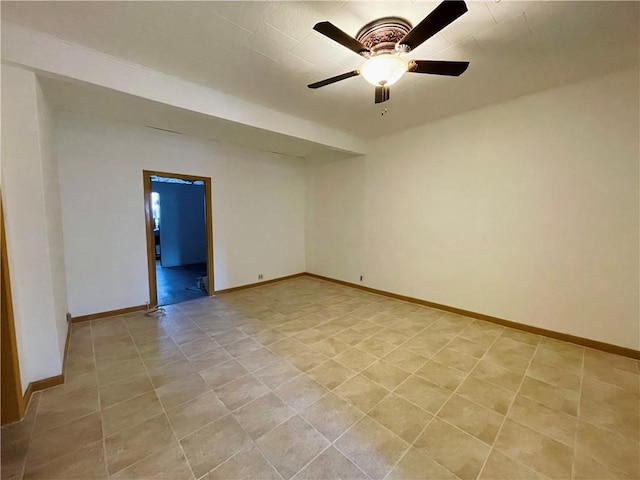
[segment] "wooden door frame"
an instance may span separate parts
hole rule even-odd
[[[16,339],[9,266],[8,258],[3,207],[0,193],[0,243],[1,267],[2,311],[2,374],[2,407],[1,424],[5,424],[20,420],[24,416],[25,404],[22,389]]]
[[[150,306],[158,306],[157,289],[155,247],[152,207],[151,201],[152,185],[151,177],[155,176],[171,178],[176,178],[189,181],[200,181],[204,182],[205,209],[205,233],[207,237],[207,291],[210,297],[215,294],[214,269],[213,233],[212,220],[212,193],[211,178],[192,175],[143,170],[143,184],[146,234],[148,265],[149,291],[149,298]]]

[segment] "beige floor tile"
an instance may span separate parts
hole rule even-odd
[[[243,430],[233,416],[229,415],[194,432],[180,441],[188,461],[197,479],[210,471],[232,456],[251,447],[252,443],[250,438]]]
[[[469,326],[462,331],[459,336],[460,338],[464,338],[488,347],[495,341],[499,334],[499,332],[486,331],[486,330],[477,327],[475,323]]]
[[[29,439],[33,432],[35,424],[36,415],[39,402],[42,396],[42,392],[36,392],[32,395],[26,410],[25,415],[21,421],[14,423],[2,426],[1,433],[1,440],[2,444],[6,444],[25,438]]]
[[[249,373],[240,363],[235,360],[231,360],[199,372],[200,374],[207,384],[213,388],[218,388],[239,378]]]
[[[366,320],[362,320],[351,327],[352,329],[362,333],[369,336],[375,336],[381,339],[383,335],[380,335],[384,327],[380,325],[370,321]]]
[[[337,395],[346,400],[359,409],[364,413],[367,413],[385,397],[389,394],[388,390],[366,378],[361,375],[358,375],[348,380],[334,390]]]
[[[250,336],[239,340],[230,344],[224,346],[225,350],[229,353],[234,357],[238,357],[245,354],[253,352],[262,348],[262,345],[254,340]]]
[[[283,479],[288,480],[329,445],[326,439],[312,427],[298,416],[294,416],[259,439],[256,444],[262,453],[267,459],[279,472]]]
[[[193,364],[184,358],[176,362],[165,365],[161,367],[149,369],[149,375],[155,388],[159,388],[174,381],[179,380],[195,371]]]
[[[272,480],[281,480],[281,478],[271,465],[267,462],[261,454],[254,446],[249,449],[242,451],[206,475],[202,480],[244,480],[249,479]]]
[[[329,337],[313,344],[311,346],[314,350],[318,351],[330,358],[332,358],[349,349],[351,346],[332,337]]]
[[[234,412],[235,417],[243,429],[250,435],[252,439],[256,440],[294,415],[295,411],[289,407],[271,392],[242,407]]]
[[[532,357],[536,350],[536,346],[521,342],[504,336],[504,331],[502,336],[496,340],[496,342],[491,346],[490,351],[493,352],[501,352],[503,353],[521,356],[528,360]]]
[[[166,416],[162,414],[143,423],[121,431],[106,438],[105,443],[106,459],[109,473],[113,474],[143,459],[151,454],[169,446],[174,441],[174,436]]]
[[[543,343],[538,349],[533,357],[533,361],[549,365],[557,368],[561,368],[577,374],[581,374],[583,363],[582,356],[578,357],[571,353],[567,353],[564,351],[557,351],[560,349],[551,349],[548,345]]]
[[[139,396],[102,410],[103,426],[105,436],[111,435],[117,432],[142,423],[151,418],[161,414],[163,410],[155,392],[151,391]]]
[[[575,416],[577,415],[578,402],[579,398],[577,392],[572,391],[553,386],[541,381],[529,377],[525,377],[520,390],[520,394],[546,406],[552,409],[561,411],[568,414]]]
[[[382,479],[391,469],[409,447],[407,443],[370,418],[364,417],[334,443],[336,448],[373,479]]]
[[[332,442],[359,420],[363,417],[363,413],[333,393],[329,393],[299,413],[302,417],[328,439]]]
[[[487,382],[511,391],[516,392],[519,388],[524,376],[523,373],[520,373],[510,370],[504,368],[485,360],[481,360],[470,374],[470,377]]]
[[[174,441],[170,446],[158,451],[127,468],[111,476],[111,480],[135,480],[157,478],[162,478],[174,480],[191,480],[193,477],[191,470],[178,443]]]
[[[616,433],[625,437],[632,441],[640,442],[640,416],[622,408],[617,405],[591,400],[583,396],[581,400],[579,413],[580,419],[609,431]]]
[[[481,358],[487,350],[487,346],[472,341],[461,337],[456,337],[447,344],[447,348],[449,348],[460,352],[475,358]]]
[[[395,390],[396,394],[404,398],[414,404],[434,414],[438,411],[443,404],[447,401],[452,392],[440,386],[416,376],[412,376]]]
[[[458,477],[446,469],[431,458],[414,448],[410,448],[400,461],[394,467],[391,471],[384,479],[388,480],[458,480]]]
[[[507,419],[495,443],[495,448],[513,459],[525,464],[551,478],[570,478],[573,453],[572,448],[511,420]]]
[[[308,371],[307,374],[319,383],[329,389],[333,389],[356,374],[355,372],[345,367],[333,360],[328,361],[323,363]]]
[[[229,410],[234,410],[252,401],[270,391],[270,389],[251,374],[248,374],[220,387],[214,388],[215,392],[219,398]]]
[[[426,426],[433,417],[432,415],[419,408],[396,395],[391,394],[379,403],[374,409],[369,412],[369,416],[393,432],[408,443],[412,443]]]
[[[1,459],[0,472],[2,480],[20,480],[22,477],[25,464],[25,460],[28,450],[30,438],[29,435],[21,438],[13,439],[13,441],[9,441],[4,438],[3,437],[0,451],[1,455]]]
[[[95,375],[90,373],[75,378],[70,382],[58,387],[43,392],[38,407],[35,423],[34,433],[40,433],[95,412],[100,409],[98,389]]]
[[[584,365],[585,369],[602,367],[617,368],[632,373],[638,373],[637,369],[639,362],[631,358],[621,356],[588,348],[584,351]]]
[[[573,447],[577,424],[577,418],[557,410],[553,410],[526,397],[518,395],[509,412],[508,417],[513,420],[532,429],[544,434],[571,447]]]
[[[593,458],[606,467],[613,471],[618,470],[628,475],[634,476],[636,478],[640,477],[640,443],[632,441],[586,422],[580,421],[578,427],[578,431],[576,447],[576,452],[581,455],[588,456]]]
[[[396,346],[385,342],[383,340],[376,338],[373,337],[366,339],[356,345],[357,349],[361,350],[370,354],[378,358],[380,358],[388,354],[397,348]]]
[[[379,358],[356,348],[352,348],[335,357],[335,360],[354,371],[359,372],[366,368],[377,360]]]
[[[546,480],[545,476],[516,461],[494,449],[491,453],[485,465],[479,478],[483,480],[507,480],[511,479],[534,480]]]
[[[207,391],[207,392],[181,405],[166,412],[177,438],[180,439],[200,428],[228,414],[228,410],[213,391]]]
[[[192,365],[192,369],[197,372],[201,372],[208,369],[219,365],[232,359],[233,357],[222,347],[217,347],[207,351],[194,355],[188,359],[190,364]]]
[[[610,405],[613,405],[632,414],[640,415],[640,394],[605,383],[599,381],[589,377],[584,377],[582,384],[582,398],[587,400],[599,402]]]
[[[414,373],[416,375],[440,386],[452,391],[455,390],[466,377],[467,373],[432,360],[430,360]]]
[[[265,348],[261,348],[254,351],[243,355],[237,358],[237,361],[243,365],[248,370],[252,372],[269,365],[278,361],[279,357]]]
[[[504,416],[496,412],[458,395],[453,395],[440,411],[437,416],[488,444],[492,445],[504,420]]]
[[[605,479],[610,480],[614,480],[618,479],[623,480],[637,480],[638,477],[628,474],[618,470],[613,470],[603,465],[591,457],[579,451],[578,450],[574,459],[573,478],[576,480],[601,480]]]
[[[435,418],[415,443],[415,447],[424,454],[429,456],[463,480],[476,478],[480,471],[490,451],[490,447],[473,436],[469,435],[441,420]]]
[[[211,337],[219,344],[224,346],[232,343],[244,338],[248,338],[247,334],[236,328],[231,329],[214,335]]]
[[[400,347],[390,353],[383,358],[384,361],[391,364],[413,373],[427,362],[428,358],[418,354],[406,348]]]
[[[281,398],[281,399],[291,407],[298,412],[303,410],[328,392],[326,388],[305,374],[302,374],[285,383],[273,391]]]
[[[354,464],[337,450],[333,447],[329,447],[299,472],[295,475],[294,480],[338,479],[361,480],[367,480],[370,478]]]
[[[328,337],[328,336],[322,333],[317,330],[312,328],[313,329],[307,329],[301,332],[294,334],[293,337],[300,342],[305,344],[310,345],[317,342],[322,340]]]
[[[101,440],[103,436],[102,429],[101,413],[94,413],[89,415],[43,432],[39,434],[35,433],[31,439],[26,457],[26,464],[33,468],[54,460],[64,455],[69,452],[80,448],[88,444]]]
[[[442,349],[442,347],[452,339],[448,336],[445,341],[437,338],[427,337],[423,337],[419,335],[407,341],[402,347],[425,357],[430,358]]]
[[[515,354],[497,350],[490,349],[485,355],[483,359],[501,367],[520,373],[524,373],[528,367],[531,358],[529,358]]]
[[[307,372],[327,361],[329,359],[326,355],[314,350],[309,349],[292,355],[286,358],[290,363],[303,372]]]
[[[469,377],[463,383],[457,391],[457,393],[498,413],[503,415],[507,413],[509,407],[515,395],[515,393],[484,381]]]
[[[510,339],[536,347],[540,342],[541,336],[519,330],[509,328],[505,328],[502,333],[501,337]]]
[[[179,347],[187,358],[218,348],[220,347],[217,343],[207,336],[196,339],[197,340],[184,344]]]
[[[368,335],[353,329],[349,328],[338,333],[332,336],[336,339],[348,345],[353,346],[359,343],[368,337]]]
[[[574,391],[578,391],[580,387],[581,381],[580,375],[568,371],[563,369],[554,367],[538,362],[534,361],[530,366],[527,372],[527,375],[552,385]]]
[[[102,408],[106,408],[113,405],[151,391],[153,387],[147,374],[139,374],[125,379],[121,381],[112,383],[99,388],[100,403]]]
[[[107,471],[104,456],[103,441],[98,441],[73,451],[66,452],[66,455],[59,457],[44,465],[34,468],[31,464],[27,464],[22,478],[26,479],[57,480],[68,480],[103,479],[107,479]]]
[[[252,334],[252,338],[264,346],[268,346],[273,343],[277,342],[286,338],[287,336],[283,333],[276,329],[270,329],[253,335]]]
[[[446,346],[431,358],[432,360],[467,373],[473,369],[478,362],[478,358],[459,352],[448,346]]]
[[[279,360],[263,368],[254,371],[253,374],[269,387],[273,389],[298,376],[302,372],[287,361],[283,360]]]
[[[193,373],[185,376],[181,379],[156,389],[156,393],[165,410],[169,410],[198,396],[210,390],[209,386],[198,373]]]
[[[612,367],[604,362],[594,362],[588,366],[585,359],[584,376],[588,378],[592,378],[636,393],[640,392],[640,375],[621,369]]]
[[[267,346],[268,349],[277,355],[281,357],[287,357],[302,352],[307,351],[309,347],[298,341],[292,338],[287,338],[271,344]]]
[[[362,375],[390,390],[394,389],[410,376],[410,373],[389,363],[382,361],[378,361],[361,372]]]

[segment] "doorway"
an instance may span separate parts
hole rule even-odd
[[[200,297],[212,295],[214,291],[212,219],[211,210],[211,179],[207,177],[151,171],[143,172],[150,301],[151,306],[174,304]]]

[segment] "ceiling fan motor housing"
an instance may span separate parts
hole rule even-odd
[[[358,41],[367,47],[371,52],[371,57],[383,53],[394,53],[396,50],[396,45],[412,28],[411,23],[404,19],[399,17],[384,17],[370,22],[360,29],[356,37]]]

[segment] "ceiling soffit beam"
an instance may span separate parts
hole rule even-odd
[[[212,89],[165,74],[43,33],[8,22],[2,22],[2,63],[18,65],[28,69],[95,85],[210,116],[321,144],[334,149],[356,154],[366,154],[366,141],[356,136],[307,120],[237,98]]]

